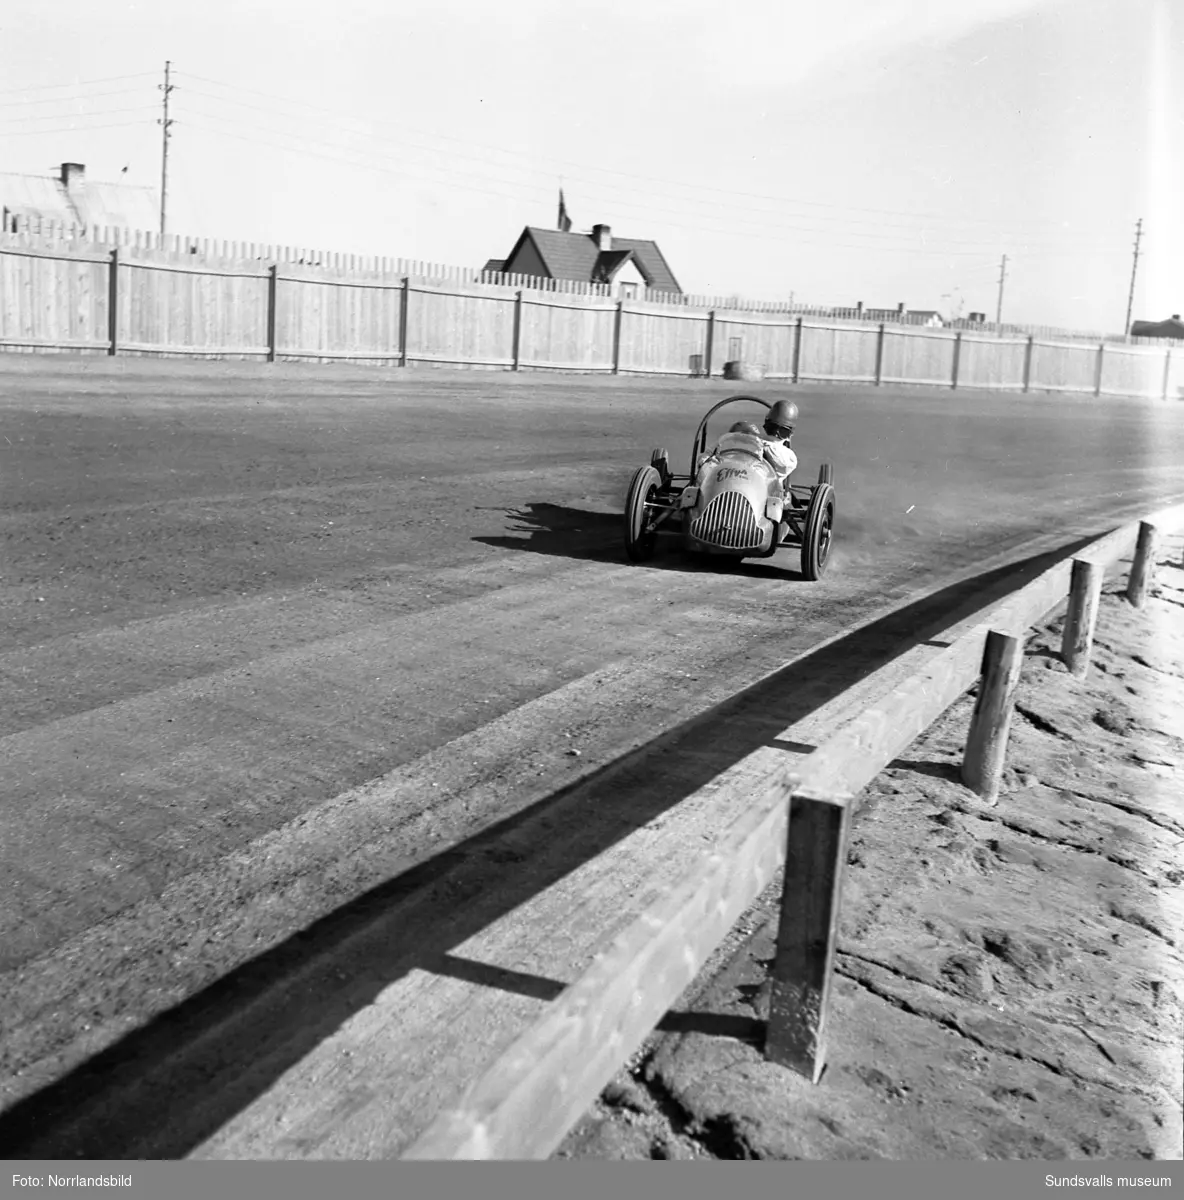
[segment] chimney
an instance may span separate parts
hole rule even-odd
[[[61,163],[61,182],[68,192],[82,185],[85,179],[85,165],[76,163]]]
[[[1172,320],[1177,321],[1181,320],[1180,314],[1172,314]]]
[[[898,313],[904,315],[906,308],[905,302],[900,302],[897,309]]]
[[[592,235],[596,243],[598,251],[604,252],[612,249],[612,245],[611,230],[610,226],[603,224],[597,224],[593,226]]]
[[[864,306],[862,300],[856,302],[856,311],[857,315],[862,315]]]

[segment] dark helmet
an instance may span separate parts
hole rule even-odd
[[[796,404],[787,400],[778,400],[767,413],[764,423],[765,430],[772,437],[787,439],[792,436],[800,412]]]

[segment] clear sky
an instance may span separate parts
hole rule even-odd
[[[525,223],[554,228],[561,181],[576,230],[604,221],[619,235],[656,239],[685,291],[820,303],[995,312],[1001,256],[1008,255],[1003,319],[1109,332],[1123,327],[1137,218],[1145,221],[1134,316],[1158,319],[1184,309],[1184,5],[1174,0],[667,0],[435,0],[389,5],[376,0],[159,0],[138,4],[91,0],[7,4],[0,18],[0,170],[47,174],[63,161],[83,162],[92,177],[160,186],[160,84],[166,58],[174,63],[168,223],[171,232],[475,266],[507,254]]]

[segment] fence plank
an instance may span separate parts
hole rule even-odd
[[[1144,606],[1147,592],[1152,584],[1161,531],[1156,526],[1147,522],[1140,522],[1135,554],[1128,580],[1127,597],[1132,606],[1140,609]]]

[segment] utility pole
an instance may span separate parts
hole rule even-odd
[[[168,170],[168,155],[171,125],[173,121],[169,118],[169,100],[171,92],[174,88],[170,81],[171,62],[166,60],[164,83],[158,86],[163,93],[163,117],[157,121],[162,127],[162,168],[160,214],[160,232],[163,237],[166,231]]]
[[[996,332],[999,332],[999,327],[1001,323],[1004,283],[1006,276],[1007,254],[1002,256],[1000,277],[998,283],[998,292],[996,318]]]
[[[1124,336],[1129,336],[1133,306],[1137,267],[1142,228],[1142,217],[1137,220],[1133,257],[1132,269],[1126,316],[1124,327]]]

